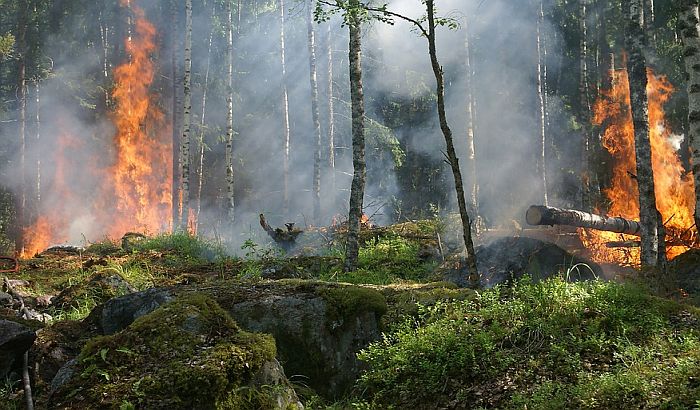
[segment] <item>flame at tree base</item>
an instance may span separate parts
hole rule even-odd
[[[656,75],[647,69],[647,91],[649,111],[649,126],[655,189],[657,207],[662,216],[667,232],[667,238],[674,246],[667,247],[667,258],[671,259],[687,250],[695,241],[696,231],[692,229],[694,223],[693,212],[695,205],[695,196],[692,178],[682,165],[670,131],[666,125],[663,108],[674,89],[665,77]],[[594,106],[594,125],[606,127],[601,143],[614,159],[611,187],[604,192],[610,204],[607,214],[639,221],[639,207],[636,174],[636,160],[634,146],[634,132],[630,108],[629,82],[626,70],[614,70],[613,75],[613,89],[604,93]],[[579,235],[583,243],[590,252],[593,260],[597,262],[640,266],[640,248],[634,247],[608,248],[606,244],[613,241],[626,242],[638,242],[638,237],[602,231],[579,229]]]

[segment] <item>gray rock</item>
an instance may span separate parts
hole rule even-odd
[[[9,320],[0,319],[0,380],[4,379],[12,369],[21,367],[23,354],[30,349],[36,338],[35,332],[26,326]]]
[[[10,306],[13,304],[13,300],[12,296],[4,292],[0,291],[0,306]]]
[[[173,299],[172,293],[164,289],[152,288],[145,291],[133,293],[108,300],[103,306],[99,323],[102,331],[106,335],[113,334],[125,328],[138,318],[152,312],[162,305]]]
[[[304,407],[285,375],[284,370],[279,361],[275,360],[265,362],[257,373],[253,377],[250,386],[259,389],[268,386],[276,386],[271,392],[276,403],[275,409],[292,409],[303,410]]]
[[[312,292],[300,292],[292,295],[270,295],[260,298],[252,298],[232,306],[229,311],[234,319],[246,330],[273,334],[275,338],[278,350],[278,357],[289,374],[303,377],[298,381],[311,387],[321,395],[331,399],[340,397],[349,392],[364,366],[355,355],[371,342],[379,339],[381,335],[377,316],[375,312],[359,310],[354,316],[345,319],[333,321],[328,316],[328,307],[324,299]]]
[[[77,363],[77,359],[74,358],[65,363],[58,371],[54,377],[51,382],[51,387],[50,394],[53,394],[59,388],[66,383],[71,380],[74,374]]]

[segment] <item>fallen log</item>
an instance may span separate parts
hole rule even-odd
[[[577,227],[588,228],[619,233],[640,236],[641,227],[639,222],[629,220],[619,217],[608,217],[576,210],[563,209],[544,206],[533,205],[526,211],[526,219],[529,225],[567,225]]]

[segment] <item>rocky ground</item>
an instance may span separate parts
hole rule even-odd
[[[0,389],[0,408],[23,408],[24,393],[21,382],[23,355],[28,351],[28,372],[37,408],[63,409],[112,408],[204,408],[302,408],[337,402],[356,393],[357,380],[367,366],[356,355],[393,326],[419,314],[426,307],[449,301],[474,299],[475,291],[467,288],[463,261],[448,240],[440,237],[441,225],[435,221],[423,221],[364,231],[359,271],[348,275],[341,271],[340,251],[336,251],[328,232],[300,241],[300,250],[286,258],[250,243],[248,258],[229,258],[219,246],[180,234],[152,238],[128,237],[118,243],[107,241],[82,248],[58,247],[21,261],[18,272],[7,273],[0,299],[0,380],[8,380]],[[600,277],[600,268],[552,244],[531,238],[503,237],[477,248],[483,288],[513,283],[526,274],[535,281],[558,275],[574,281]],[[691,301],[700,290],[695,273],[700,267],[697,254],[691,252],[673,261],[677,279]],[[571,270],[584,264],[588,269]]]

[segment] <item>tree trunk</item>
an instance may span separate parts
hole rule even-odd
[[[214,20],[216,16],[216,3],[212,4],[212,14],[210,23],[211,27],[208,39],[207,59],[206,64],[202,96],[202,106],[199,137],[198,141],[199,145],[197,173],[197,179],[196,208],[194,226],[195,234],[198,230],[198,226],[201,209],[201,198],[204,176],[205,138],[206,108],[210,69],[211,65],[211,55],[214,30]]]
[[[655,19],[654,0],[643,0],[643,27],[648,39],[648,44],[653,50],[656,44],[655,23]]]
[[[181,88],[179,64],[180,64],[179,51],[180,45],[178,39],[178,30],[171,30],[171,50],[172,103],[172,151],[172,173],[173,177],[171,194],[172,206],[172,229],[174,231],[180,228],[182,198],[180,186],[180,157],[181,107],[180,92]],[[179,0],[171,0],[171,21],[172,27],[179,27],[178,8]]]
[[[463,238],[467,253],[467,266],[469,274],[469,279],[472,285],[476,286],[479,282],[479,276],[476,263],[476,259],[471,234],[471,226],[466,204],[461,173],[458,160],[454,146],[452,136],[452,132],[447,122],[445,107],[444,84],[443,71],[438,61],[436,51],[436,43],[434,9],[434,0],[425,0],[428,23],[428,34],[427,38],[429,45],[429,52],[433,71],[436,81],[437,104],[438,110],[440,127],[445,139],[447,151],[447,157],[452,170],[456,190],[459,209],[463,230]]]
[[[320,202],[321,166],[321,157],[322,145],[318,96],[317,72],[316,67],[316,55],[315,32],[313,25],[313,1],[307,1],[307,26],[310,74],[311,99],[312,125],[314,130],[315,146],[312,190],[313,200],[313,218],[316,223],[320,222],[321,207]]]
[[[541,0],[539,5],[536,35],[537,39],[537,77],[539,113],[539,128],[541,147],[538,164],[541,180],[543,199],[544,206],[548,206],[547,170],[546,153],[547,138],[546,133],[546,114],[545,95],[546,91],[544,74],[545,60],[543,40],[544,10],[543,3]]]
[[[17,200],[17,225],[18,229],[16,238],[15,245],[17,251],[23,253],[24,249],[24,229],[26,225],[25,210],[26,212],[26,113],[27,109],[26,92],[26,69],[28,49],[26,36],[27,34],[27,14],[28,2],[22,2],[18,9],[17,49],[19,54],[17,84],[18,126],[19,150],[19,190]]]
[[[233,25],[233,17],[232,0],[227,0],[227,11],[227,55],[226,59],[227,67],[227,103],[226,126],[226,177],[227,195],[226,206],[228,222],[233,223],[235,219],[235,207],[233,153]]]
[[[532,205],[527,211],[526,216],[526,221],[531,225],[566,225],[570,226],[588,228],[632,235],[640,235],[641,229],[640,223],[635,221],[629,220],[619,217],[606,217],[594,214],[576,210],[562,209],[544,206],[536,206]]]
[[[474,103],[475,99],[474,94],[474,71],[472,66],[472,62],[469,25],[465,25],[465,65],[466,73],[465,77],[466,87],[466,105],[467,137],[466,141],[467,145],[467,168],[470,174],[470,191],[469,204],[470,210],[475,219],[475,232],[478,236],[480,230],[478,194],[479,187],[478,183],[475,144],[475,122]]]
[[[327,38],[328,81],[327,87],[328,93],[328,165],[331,182],[331,188],[330,192],[333,198],[336,194],[335,157],[335,122],[334,99],[333,66],[333,44],[332,25],[329,21],[328,25]]]
[[[34,202],[33,209],[36,217],[38,215],[41,204],[42,176],[42,168],[41,157],[37,157],[34,167],[33,202]],[[35,119],[34,117],[35,125],[34,142],[37,147],[41,146],[41,117],[40,113],[41,103],[40,81],[37,79],[35,82]]]
[[[181,161],[182,210],[180,228],[186,230],[188,229],[190,192],[190,150],[191,128],[191,95],[192,39],[192,0],[185,0],[185,24],[184,67],[183,120],[183,128],[180,157]]]
[[[360,5],[360,0],[350,0],[350,7],[354,7],[349,12],[348,20],[349,34],[349,69],[351,100],[353,161],[354,170],[349,203],[348,229],[344,269],[347,272],[356,270],[359,251],[359,244],[358,239],[362,214],[366,174],[364,123],[365,119],[364,96],[362,85],[361,46],[361,15],[358,9]]]
[[[590,115],[591,107],[589,95],[588,50],[588,7],[587,9],[588,0],[580,0],[579,7],[579,26],[580,30],[579,51],[579,115],[581,120],[583,133],[581,153],[581,207],[586,210],[591,210],[594,202],[591,197],[591,190],[593,170],[592,158],[592,146],[590,125]]]
[[[647,79],[645,58],[643,52],[645,45],[645,35],[642,24],[642,0],[624,0],[623,5],[623,12],[627,15],[628,27],[626,35],[626,46],[628,54],[627,68],[629,76],[631,109],[634,129],[637,179],[639,190],[639,201],[641,232],[641,263],[643,267],[664,267],[664,253],[658,250],[664,248],[663,243],[664,238],[658,237],[659,215],[656,205],[649,133],[648,112],[648,104],[646,92]]]
[[[686,72],[688,76],[687,86],[688,100],[688,136],[691,153],[692,172],[694,179],[696,203],[695,208],[695,219],[696,229],[700,231],[700,21],[697,1],[689,0],[683,0],[683,10],[680,16],[679,29],[683,43],[683,54]]]
[[[285,37],[286,19],[285,4],[284,0],[279,0],[280,14],[280,58],[282,78],[282,98],[283,120],[283,178],[284,182],[283,193],[283,213],[286,217],[289,213],[289,196],[290,136],[289,104],[288,91],[288,83],[286,61],[286,42]]]

